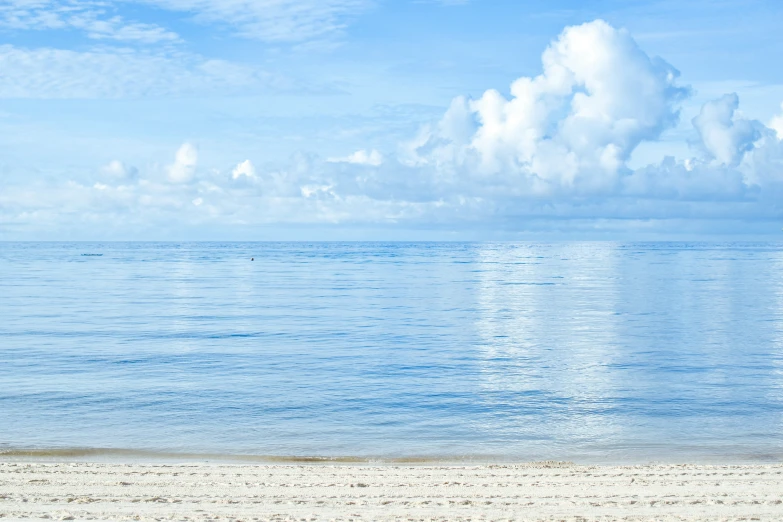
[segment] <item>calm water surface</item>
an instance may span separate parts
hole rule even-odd
[[[568,459],[587,461],[783,459],[783,244],[587,243],[532,244],[376,243],[105,243],[0,243],[0,449],[107,448],[175,452],[284,456],[500,458],[517,460]]]

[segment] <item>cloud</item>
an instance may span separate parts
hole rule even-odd
[[[693,119],[693,124],[699,135],[701,144],[709,157],[720,163],[735,166],[740,162],[744,153],[753,150],[755,142],[761,138],[764,126],[758,122],[744,119],[737,117],[736,112],[739,106],[739,97],[733,93],[704,104],[699,115]]]
[[[239,36],[275,43],[297,43],[330,39],[340,35],[345,29],[349,19],[364,10],[370,4],[370,0],[142,0],[146,3],[163,9],[191,13],[197,21],[208,23],[220,23],[232,28]]]
[[[656,141],[679,121],[679,105],[690,93],[689,87],[677,85],[678,72],[663,60],[646,55],[627,32],[597,21],[565,29],[542,55],[543,74],[533,78],[523,77],[512,83],[509,99],[494,89],[475,100],[464,97],[455,98],[441,120],[401,147],[400,161],[412,170],[408,178],[429,180],[428,187],[418,187],[448,204],[472,198],[482,210],[477,215],[511,218],[604,219],[715,219],[726,216],[763,219],[779,213],[772,204],[783,180],[783,147],[771,129],[740,114],[738,96],[732,93],[706,103],[692,122],[696,157],[678,161],[672,157],[633,171],[628,165],[629,158],[642,142]]]
[[[124,163],[118,160],[114,160],[100,168],[100,172],[108,179],[114,181],[132,180],[138,176],[138,170],[134,167],[125,165]]]
[[[256,170],[254,166],[250,160],[246,160],[236,165],[236,166],[233,170],[231,176],[233,180],[238,180],[242,178],[251,179],[256,177]]]
[[[163,97],[213,94],[217,93],[226,94],[297,89],[297,86],[282,78],[253,67],[243,66],[220,60],[210,60],[197,55],[176,54],[171,56],[124,49],[103,49],[83,52],[49,48],[27,49],[0,44],[0,98],[46,98],[50,99]]]
[[[113,2],[90,0],[6,0],[0,7],[0,27],[17,30],[79,31],[92,40],[130,42],[141,44],[181,43],[181,37],[175,32],[159,25],[129,21],[121,13],[125,10],[135,14],[140,3],[162,10],[181,13],[195,22],[205,24],[218,24],[238,36],[272,43],[301,45],[316,42],[323,48],[326,43],[340,37],[352,19],[372,4],[372,0],[120,0]]]
[[[168,167],[168,180],[173,183],[182,184],[191,182],[194,178],[198,161],[198,152],[194,145],[185,142],[177,151],[175,157],[175,162]]]
[[[456,163],[487,176],[512,173],[527,178],[525,183],[535,192],[550,192],[564,186],[575,187],[588,191],[613,185],[627,168],[626,164],[632,152],[643,140],[655,140],[666,130],[676,125],[679,115],[677,105],[688,93],[688,89],[677,85],[678,71],[661,59],[648,57],[625,30],[617,30],[601,20],[569,28],[542,54],[544,72],[535,78],[523,77],[512,83],[509,100],[496,90],[488,90],[479,100],[456,99],[438,126],[420,138],[411,151],[413,164]]]
[[[736,93],[706,102],[697,116],[684,124],[691,135],[692,158],[665,157],[642,168],[629,168],[629,159],[641,143],[657,141],[679,121],[679,106],[690,90],[678,83],[678,71],[661,59],[648,56],[627,32],[597,21],[566,29],[542,54],[542,74],[515,80],[507,94],[491,89],[476,99],[458,95],[439,120],[427,125],[396,152],[363,148],[346,157],[322,157],[306,153],[295,154],[287,163],[261,166],[245,160],[226,170],[199,164],[197,148],[187,142],[180,147],[164,181],[151,167],[130,178],[121,174],[129,168],[116,161],[104,167],[100,180],[7,186],[0,193],[0,221],[19,227],[24,223],[57,226],[66,216],[81,215],[99,222],[120,222],[124,224],[176,223],[196,227],[208,224],[225,227],[291,224],[385,226],[519,231],[529,229],[658,230],[677,232],[688,228],[687,223],[708,232],[770,226],[777,233],[783,214],[778,203],[783,194],[783,143],[774,128],[743,116]]]
[[[369,151],[363,149],[355,152],[346,157],[338,158],[330,158],[328,161],[332,163],[345,163],[357,165],[375,166],[376,167],[382,165],[384,160],[382,153],[374,149]]]
[[[0,8],[0,27],[21,30],[82,30],[88,38],[99,40],[111,40],[149,44],[158,44],[164,42],[176,42],[180,40],[177,34],[155,24],[128,22],[121,16],[109,12],[109,4],[94,1],[62,0],[7,0]]]
[[[770,128],[776,131],[776,133],[779,139],[783,140],[783,112],[780,114],[775,116],[770,120],[769,127]],[[781,105],[781,110],[783,110],[783,105]]]

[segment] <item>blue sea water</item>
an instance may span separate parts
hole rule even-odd
[[[565,459],[594,462],[709,460],[777,460],[783,458],[783,244],[773,243],[570,243],[0,243],[0,451],[94,448],[175,453],[289,457],[293,456],[536,460]]]

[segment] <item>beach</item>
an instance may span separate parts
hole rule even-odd
[[[783,520],[783,465],[693,465],[586,466],[566,463],[471,465],[379,465],[287,464],[263,465],[208,463],[47,462],[8,460],[0,462],[0,516],[5,520],[40,519],[69,520],[231,520],[254,521],[279,520],[615,520],[705,520]]]

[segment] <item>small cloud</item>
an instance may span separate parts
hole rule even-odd
[[[779,140],[783,140],[783,111],[782,113],[772,118],[768,126],[769,128],[773,129],[776,133]],[[783,110],[783,103],[780,108]]]
[[[762,126],[757,122],[737,117],[737,110],[739,106],[739,99],[736,93],[725,95],[718,99],[710,101],[704,104],[699,115],[694,118],[692,122],[700,137],[703,147],[710,157],[723,164],[730,165],[737,165],[741,160],[744,154],[754,148],[754,142],[762,136]]]
[[[189,183],[194,178],[198,160],[198,152],[195,146],[186,142],[178,150],[175,157],[175,161],[168,169],[168,179],[173,183]]]
[[[384,159],[381,153],[374,149],[370,151],[360,150],[346,157],[340,158],[332,158],[328,159],[328,162],[333,163],[346,163],[360,165],[375,166],[379,166],[383,163]]]
[[[232,180],[238,180],[243,177],[251,179],[256,177],[256,170],[254,166],[250,160],[246,160],[236,165],[232,172]]]
[[[300,187],[300,191],[303,198],[311,198],[318,197],[324,195],[334,196],[333,186],[329,185],[308,185]]]
[[[101,174],[110,179],[120,181],[135,178],[138,174],[138,170],[134,167],[125,165],[124,163],[118,160],[114,160],[100,168]]]
[[[203,200],[202,198],[197,198],[193,200],[192,199],[192,204],[197,207],[202,205],[204,201]]]

